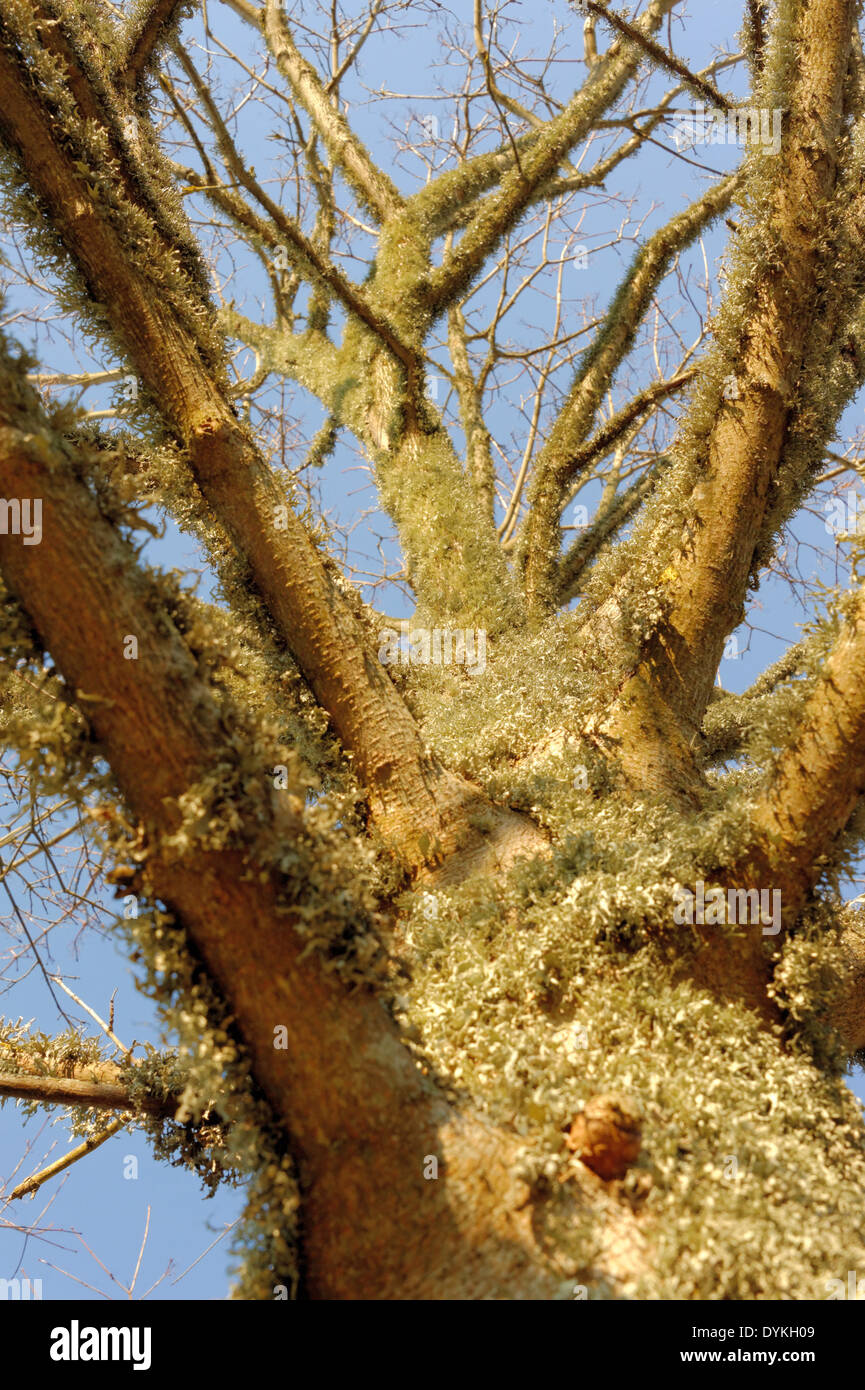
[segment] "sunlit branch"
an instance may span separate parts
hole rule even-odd
[[[615,46],[593,69],[590,80],[561,113],[549,121],[521,162],[504,177],[498,190],[480,203],[473,219],[443,265],[431,273],[424,297],[429,312],[435,316],[464,294],[488,257],[520,217],[539,187],[549,179],[576,144],[588,133],[599,116],[621,93],[634,70],[637,60],[632,47],[624,55]],[[640,25],[647,30],[657,27],[678,0],[652,0]]]
[[[599,406],[618,369],[632,346],[638,328],[657,288],[677,254],[694,241],[706,226],[726,209],[743,179],[739,173],[722,180],[651,236],[641,248],[617,292],[600,332],[580,363],[566,401],[534,463],[528,514],[524,523],[519,543],[524,569],[527,601],[536,615],[547,610],[554,600],[554,570],[558,555],[559,522],[568,489],[586,455],[581,453]]]
[[[47,1182],[93,1151],[127,1126],[128,1122],[125,1118],[118,1118],[110,1123],[107,1127],[90,1137],[58,1159],[16,1186],[8,1196],[13,1200],[35,1194],[37,1190]],[[0,1093],[2,1093],[2,1078],[0,1078]]]
[[[254,197],[269,216],[281,244],[286,247],[293,261],[306,277],[336,296],[352,314],[374,333],[411,373],[418,371],[416,357],[400,340],[393,328],[368,304],[363,295],[347,278],[340,269],[328,261],[302,230],[266,192],[240,156],[207,86],[202,80],[186,54],[177,46],[176,53],[192,82],[213,126],[222,155],[230,172],[239,185]]]
[[[119,83],[132,87],[138,82],[158,47],[172,31],[174,18],[188,0],[145,0],[129,22],[127,31],[118,38],[118,56],[115,63],[114,76]]]
[[[627,489],[596,517],[594,521],[563,555],[557,570],[557,603],[565,607],[577,594],[581,577],[585,569],[596,557],[602,546],[620,530],[637,511],[656,486],[663,468],[669,464],[669,457],[663,456]]]
[[[262,28],[279,70],[289,83],[293,92],[313,122],[334,163],[343,170],[348,181],[369,212],[380,222],[402,209],[403,200],[394,184],[375,163],[363,144],[350,128],[346,120],[332,100],[315,70],[299,51],[292,37],[281,8],[280,0],[267,0],[265,7],[252,14],[253,6],[244,7],[244,15]]]
[[[689,70],[687,66],[653,40],[646,31],[595,0],[583,0],[583,8],[603,19],[615,30],[632,41],[650,57],[655,64],[681,78],[687,87],[707,99],[714,105],[725,111],[730,109],[730,102],[713,84]]]

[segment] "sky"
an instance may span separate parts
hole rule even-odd
[[[195,1175],[156,1162],[142,1134],[122,1132],[25,1202],[21,1219],[39,1226],[40,1236],[26,1238],[14,1228],[16,1204],[0,1205],[0,1277],[41,1279],[43,1298],[122,1298],[221,1299],[227,1295],[230,1232],[242,1209],[242,1193],[224,1187],[205,1201]],[[442,40],[442,25],[430,6],[409,23],[401,37],[369,42],[359,66],[367,97],[356,118],[361,134],[400,187],[408,191],[422,175],[420,162],[410,154],[393,158],[394,121],[401,120],[404,135],[444,130],[454,113],[437,89],[447,81],[452,58]],[[587,198],[574,229],[586,251],[585,267],[570,270],[576,322],[603,310],[634,251],[634,235],[646,236],[705,185],[702,168],[683,166],[668,137],[616,173],[613,185],[622,198],[621,213],[611,217],[610,207]],[[136,987],[135,970],[108,923],[118,903],[91,886],[92,925],[84,934],[71,922],[54,927],[43,949],[47,972],[60,974],[83,1001],[105,1019],[114,996],[114,1029],[123,1042],[160,1042],[160,1025],[152,1004]],[[780,580],[768,580],[722,663],[719,678],[726,689],[742,690],[796,638],[806,611]],[[352,449],[342,446],[320,474],[319,500],[336,525],[369,511],[351,533],[352,558],[360,569],[374,561],[379,548],[395,568],[399,555],[389,522],[377,512],[368,477]],[[9,1186],[66,1151],[69,1142],[61,1119],[44,1110],[23,1124],[13,1101],[0,1109],[0,1178]],[[34,1018],[36,1027],[50,1034],[66,1026],[65,1016],[98,1029],[22,952],[0,980],[0,1016]],[[563,30],[562,83],[580,78],[580,23],[565,3],[535,3],[510,5],[508,12],[524,44],[542,53],[557,23]],[[731,33],[729,4],[692,4],[687,30],[673,27],[676,52],[700,66]],[[117,365],[106,358],[88,358],[80,336],[69,342],[47,331],[12,322],[10,330],[40,357],[40,370],[59,372]],[[796,522],[788,551],[803,573],[834,582],[833,545],[819,507]],[[213,592],[203,559],[189,538],[168,525],[164,538],[147,549],[151,562],[199,574],[203,595]],[[254,151],[259,175],[282,156],[258,108],[250,102],[238,112],[246,148]],[[682,261],[682,273],[697,302],[704,264],[715,274],[728,232],[722,221]],[[209,0],[209,23],[224,43],[253,60],[249,31],[220,0]],[[504,434],[519,440],[524,407],[504,381],[493,407]],[[245,264],[230,288],[249,314],[266,293],[263,272]],[[322,421],[318,404],[302,399],[294,404],[298,458]],[[696,162],[722,172],[735,166],[741,154],[735,146],[714,146]],[[404,589],[378,589],[375,604],[389,613],[408,615],[410,608]],[[20,925],[0,900],[16,951],[24,944]],[[88,405],[109,407],[116,398],[114,387],[88,395]],[[861,400],[848,411],[844,426],[852,433],[861,429]],[[376,95],[384,89],[408,94],[395,108]],[[732,73],[718,79],[727,92],[742,92],[740,80]],[[698,319],[685,309],[679,328],[687,339]],[[16,288],[7,302],[7,315],[23,304],[26,297]],[[233,273],[225,254],[217,265],[221,280]],[[862,1073],[850,1078],[855,1093],[865,1099]],[[609,238],[611,223],[619,221],[626,231],[622,239]],[[200,24],[192,22],[185,32],[202,43]],[[197,199],[188,202],[193,219],[205,211]],[[357,276],[358,265],[346,256],[345,270]],[[298,9],[301,27],[313,12]]]

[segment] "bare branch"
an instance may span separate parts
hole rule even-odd
[[[368,38],[383,7],[385,0],[374,0],[370,6],[366,21],[357,39],[345,57],[332,74],[324,88],[325,93],[330,95],[337,89],[343,77],[356,61],[363,46]]]
[[[177,45],[175,50],[184,69],[189,76],[215,130],[222,155],[237,184],[253,195],[269,216],[277,234],[272,240],[288,247],[294,262],[305,277],[335,295],[349,311],[381,339],[384,344],[406,368],[410,375],[416,376],[419,366],[416,355],[402,342],[393,328],[369,305],[361,291],[349,282],[339,268],[328,262],[301,229],[265,191],[241,158],[206,84],[202,80],[187,54]]]
[[[342,114],[329,97],[318,75],[296,46],[282,12],[280,0],[266,0],[265,8],[256,12],[255,21],[261,26],[278,67],[315,126],[334,163],[343,170],[348,181],[367,210],[381,223],[400,211],[404,204],[401,195],[393,183],[375,163],[363,144],[351,130]],[[252,6],[243,6],[245,17],[251,19]]]
[[[99,1025],[105,1034],[120,1052],[129,1056],[131,1050],[123,1045],[113,1031],[113,1027],[99,1016],[89,1005],[73,992],[70,988],[59,976],[54,976],[55,982],[75,1002],[88,1013],[91,1018]],[[111,1012],[112,1018],[114,1008],[112,995]]]
[[[634,341],[636,331],[674,257],[689,244],[728,207],[743,178],[740,173],[725,178],[651,236],[639,252],[616,295],[600,333],[582,360],[566,401],[547,440],[534,462],[534,476],[529,509],[520,542],[528,607],[536,616],[550,608],[555,596],[555,571],[559,550],[559,520],[568,487],[592,456],[582,448],[600,403],[615,374]]]
[[[558,603],[564,607],[577,595],[581,577],[587,567],[597,556],[602,546],[614,536],[632,517],[657,485],[662,470],[669,462],[668,456],[663,456],[627,489],[609,504],[563,556],[558,567]]]
[[[637,65],[637,54],[630,44],[624,53],[616,43],[601,61],[593,67],[590,80],[561,114],[548,122],[542,134],[525,155],[521,155],[521,164],[505,176],[498,191],[484,199],[458,243],[441,267],[431,273],[423,295],[425,306],[433,318],[463,295],[491,253],[529,204],[536,190],[551,178],[565,157],[589,131],[599,116],[620,94]],[[639,26],[647,32],[656,27],[678,0],[652,0]]]
[[[105,1129],[88,1138],[54,1162],[16,1186],[8,1196],[13,1200],[29,1195],[35,1195],[36,1191],[48,1181],[88,1155],[114,1135],[126,1127],[127,1120],[119,1118],[110,1123]],[[0,1078],[0,1093],[2,1093],[2,1078]]]
[[[493,67],[483,33],[482,4],[484,0],[474,0],[474,31],[476,48],[481,61],[488,92],[497,108],[503,108],[531,126],[536,128],[544,126],[543,119],[506,94],[497,86]],[[511,138],[515,162],[519,165],[519,152]]]

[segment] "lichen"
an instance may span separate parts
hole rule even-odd
[[[526,1140],[525,1172],[544,1196],[565,1190],[573,1161],[564,1144],[565,1129],[593,1095],[620,1092],[635,1098],[644,1114],[642,1154],[621,1193],[634,1195],[651,1249],[651,1268],[620,1289],[617,1296],[674,1299],[825,1298],[827,1279],[861,1266],[865,1250],[861,1189],[865,1173],[865,1138],[859,1105],[845,1086],[837,1045],[813,1013],[830,970],[831,937],[802,927],[785,947],[777,985],[792,1024],[785,1049],[745,1010],[673,978],[670,956],[652,931],[669,925],[669,868],[657,867],[654,882],[646,850],[628,864],[621,847],[584,836],[549,867],[516,870],[507,882],[475,882],[460,889],[425,895],[406,910],[404,928],[413,975],[401,998],[401,1018],[414,1037],[413,1047],[463,1101],[479,1105],[500,1122],[514,1124]],[[599,1226],[574,1228],[549,1216],[561,1255],[590,1270],[601,1238]]]

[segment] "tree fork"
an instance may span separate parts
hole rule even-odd
[[[150,831],[153,849],[146,868],[155,893],[181,919],[204,966],[226,1000],[251,1058],[254,1075],[291,1139],[305,1196],[305,1253],[309,1286],[315,1297],[349,1298],[550,1297],[560,1284],[533,1244],[529,1192],[514,1173],[517,1137],[453,1110],[421,1075],[378,999],[367,989],[347,990],[308,953],[283,908],[274,878],[249,872],[248,852],[193,849],[182,857],[160,840],[177,825],[176,800],[220,761],[232,758],[221,731],[219,707],[196,673],[194,658],[154,606],[153,595],[123,544],[60,456],[28,435],[8,428],[0,430],[0,478],[7,495],[41,496],[46,544],[25,548],[17,536],[0,536],[0,569],[73,692],[87,692],[86,715],[132,812]],[[123,633],[139,637],[139,660],[123,659]],[[426,1157],[436,1157],[443,1173],[437,1182],[423,1178]],[[297,831],[277,807],[273,819],[286,840]],[[274,1026],[287,1023],[288,1049],[273,1048]]]
[[[799,42],[792,108],[777,163],[771,198],[773,231],[778,243],[771,268],[762,276],[752,309],[738,333],[737,395],[727,400],[713,379],[705,387],[719,395],[714,419],[700,445],[707,463],[697,476],[683,523],[683,537],[662,576],[666,615],[646,645],[641,663],[628,674],[604,720],[604,729],[644,787],[661,785],[669,755],[661,740],[645,735],[678,723],[682,747],[697,740],[726,637],[741,618],[757,538],[780,462],[812,321],[819,304],[821,276],[835,255],[824,231],[826,204],[837,178],[844,87],[851,48],[856,0],[803,0],[795,5]],[[602,646],[618,633],[619,605],[627,578],[608,597],[585,626],[584,639]],[[632,717],[635,705],[643,712],[640,720]],[[698,398],[692,409],[704,408]]]
[[[529,507],[518,544],[528,610],[538,621],[554,610],[559,596],[556,582],[561,540],[561,516],[570,486],[591,461],[582,450],[597,412],[615,374],[633,344],[636,332],[675,256],[692,243],[707,226],[727,208],[741,183],[740,173],[725,178],[653,234],[640,249],[617,292],[605,324],[581,362],[564,406],[535,462]]]
[[[413,872],[433,873],[459,851],[485,852],[491,869],[509,862],[515,852],[538,852],[547,842],[530,820],[505,810],[495,810],[495,831],[487,838],[473,825],[473,816],[491,806],[480,790],[445,770],[425,749],[417,726],[384,669],[373,658],[349,606],[334,588],[311,541],[248,432],[239,421],[189,333],[131,257],[119,233],[101,213],[67,152],[61,148],[53,123],[12,55],[0,46],[0,132],[12,148],[96,301],[105,305],[113,329],[185,449],[200,490],[241,556],[246,559],[271,616],[354,761],[359,780],[368,789],[371,813],[387,844]],[[99,102],[80,69],[70,69],[70,84],[85,117],[101,121]],[[74,56],[46,18],[46,38],[65,62],[74,64]],[[122,151],[115,154],[122,170]]]

